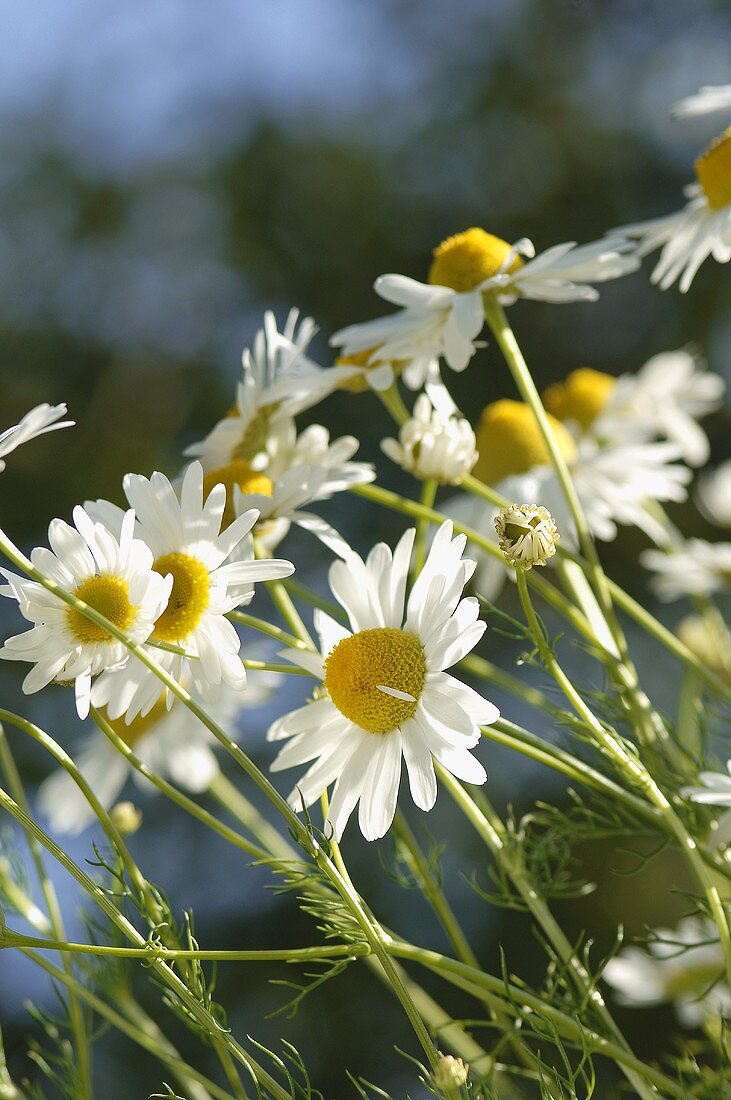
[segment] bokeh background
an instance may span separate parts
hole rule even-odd
[[[717,119],[670,121],[667,105],[703,84],[728,82],[731,10],[725,0],[425,0],[220,0],[198,5],[165,0],[40,0],[34,5],[1,0],[0,58],[0,423],[8,426],[39,401],[67,401],[78,427],[40,440],[14,456],[0,483],[1,524],[26,547],[43,538],[48,521],[87,497],[116,497],[125,471],[178,470],[181,446],[201,436],[230,403],[242,346],[251,341],[266,307],[283,317],[296,304],[320,325],[313,356],[326,365],[330,332],[383,310],[370,286],[386,270],[424,278],[431,248],[447,235],[476,223],[510,240],[529,235],[540,249],[563,240],[594,240],[611,227],[677,209],[695,157],[720,126]],[[650,287],[648,270],[605,287],[598,305],[517,304],[511,317],[540,385],[584,364],[615,374],[638,368],[651,354],[692,343],[703,349],[712,368],[731,380],[731,305],[727,272],[708,262],[687,296]],[[260,970],[222,967],[217,988],[235,1029],[273,1045],[284,1037],[304,1051],[314,1081],[327,1097],[350,1095],[346,1067],[400,1096],[415,1095],[412,1071],[392,1046],[412,1047],[400,1014],[367,973],[354,969],[307,1000],[296,1019],[261,1019],[285,999]],[[265,875],[242,868],[232,850],[160,800],[144,800],[145,828],[132,842],[145,870],[167,890],[177,911],[192,907],[203,944],[223,947],[305,943],[312,930],[289,900],[264,891]],[[498,944],[527,980],[538,980],[544,955],[525,921],[490,907],[463,880],[475,866],[487,886],[485,859],[442,804],[427,823],[434,839],[450,838],[443,862],[445,879],[486,962],[498,966]],[[592,896],[556,907],[572,936],[587,925],[606,946],[620,916],[633,932],[684,912],[673,865],[656,860],[641,881],[615,875],[608,852],[584,852],[589,875],[600,883]],[[394,859],[388,840],[370,849],[351,834],[347,849],[366,894],[377,884],[384,921],[442,945],[420,897],[384,878]],[[48,982],[31,967],[5,951],[0,956],[0,1014],[12,1069],[35,1076],[24,1052],[34,1030],[22,1002],[54,1006]],[[97,1049],[98,1095],[123,1100],[159,1090],[161,1073],[154,1062],[109,1033]],[[308,416],[361,438],[363,457],[377,460],[386,483],[409,488],[378,454],[377,440],[387,425],[374,398],[334,396]],[[561,787],[548,773],[487,747],[492,800],[522,813],[538,798],[562,798]],[[514,395],[498,354],[489,347],[454,384],[455,398],[473,420],[489,400]],[[69,745],[80,732],[68,694],[60,690],[20,703],[18,669],[2,666],[0,691]],[[329,513],[362,550],[375,530],[390,539],[400,531],[397,520],[342,498]],[[664,1008],[642,1013],[619,1011],[620,1019],[641,1054],[655,1057],[670,1039],[673,1012]],[[643,536],[628,531],[604,553],[617,578],[641,594],[636,558]],[[632,639],[659,705],[673,706],[676,669]],[[323,584],[323,556],[311,542],[293,540],[286,548],[315,584]],[[31,788],[50,770],[47,760],[14,735],[12,742]],[[260,740],[271,714],[266,707],[246,714],[242,737],[258,759],[268,759]],[[729,456],[728,411],[707,421],[716,461]],[[488,656],[511,668],[518,647],[495,635]],[[687,531],[710,532],[690,506],[678,513]],[[69,846],[79,860],[91,857],[92,832]],[[64,905],[72,913],[79,900],[66,881],[57,879]],[[155,995],[139,983],[142,1000],[165,1021]],[[3,606],[0,634],[15,632],[17,619]],[[496,693],[509,717],[536,720]],[[208,1066],[211,1057],[190,1038],[191,1057]],[[21,843],[6,827],[5,848]],[[681,611],[662,609],[671,624]],[[452,997],[453,1012],[469,1010]]]

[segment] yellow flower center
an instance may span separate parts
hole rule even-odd
[[[387,734],[413,716],[424,685],[426,666],[423,648],[417,637],[400,629],[380,627],[359,632],[339,642],[326,659],[324,684],[333,702],[340,712],[362,729],[375,734]],[[379,689],[380,684],[412,695],[415,701],[394,698]]]
[[[382,365],[378,360],[371,364],[370,360],[377,347],[371,347],[359,352],[338,356],[335,361],[335,366],[351,366],[363,368],[364,370],[373,369]],[[338,388],[353,393],[365,392],[369,387],[365,374],[357,374],[352,377],[341,382]]]
[[[280,408],[281,402],[273,402],[261,406],[245,428],[240,441],[235,448],[231,456],[234,459],[249,461],[265,450],[274,416]],[[229,410],[228,416],[239,416],[239,411],[236,406]]]
[[[588,368],[581,368],[570,373],[565,380],[548,386],[543,396],[545,408],[561,421],[577,421],[585,432],[604,410],[616,385],[616,379],[605,373]]]
[[[508,476],[522,474],[536,466],[550,464],[550,456],[534,415],[528,404],[506,399],[489,404],[483,411],[476,433],[476,437],[479,459],[473,471],[473,475],[489,485],[496,485]],[[576,456],[576,445],[564,425],[551,415],[547,414],[554,436],[565,459],[569,462]]]
[[[511,250],[510,244],[480,228],[474,227],[445,239],[434,251],[428,278],[430,284],[449,287],[459,293],[472,291],[487,279],[497,274],[502,270]],[[508,272],[513,273],[523,265],[520,257],[515,256],[507,268]]]
[[[210,582],[208,569],[196,558],[185,553],[173,552],[161,556],[153,563],[153,569],[161,575],[173,574],[173,585],[167,607],[156,621],[153,636],[155,640],[174,643],[187,638],[197,627],[210,601]]]
[[[719,211],[731,203],[731,127],[721,134],[697,160],[695,166],[696,176],[711,209]]]
[[[134,620],[136,609],[130,602],[128,584],[123,578],[112,575],[95,575],[89,577],[76,587],[74,595],[106,618],[121,630],[127,630]],[[83,644],[110,641],[114,638],[106,629],[87,618],[74,608],[69,607],[66,611],[67,624],[78,641]]]
[[[226,530],[236,517],[235,508],[234,487],[238,486],[243,494],[257,494],[272,497],[275,483],[265,473],[254,470],[248,462],[240,459],[236,459],[225,465],[214,469],[204,474],[204,496],[207,496],[216,484],[223,483],[226,489],[226,501],[220,530]]]
[[[107,721],[119,738],[131,748],[169,712],[165,702],[165,694],[163,693],[146,716],[138,715],[128,726],[123,717],[112,719],[106,714]]]

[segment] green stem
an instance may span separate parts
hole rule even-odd
[[[266,582],[267,589],[277,609],[293,635],[297,637],[304,646],[312,651],[316,649],[314,642],[282,581],[275,580]],[[256,539],[254,545],[254,552],[257,559],[266,559],[271,556]]]
[[[377,395],[396,423],[400,426],[407,422],[410,418],[410,413],[404,403],[398,388],[398,384],[395,380],[387,391],[377,391]]]
[[[412,569],[414,577],[418,575],[423,566],[426,554],[426,539],[430,521],[423,516],[418,519],[414,550]],[[437,479],[426,479],[422,484],[420,500],[422,505],[427,509],[433,509],[438,487]]]
[[[276,626],[247,613],[240,611],[231,611],[226,615],[230,620],[250,628],[262,634],[270,637],[290,648],[303,649],[309,648],[299,637],[289,633]]]

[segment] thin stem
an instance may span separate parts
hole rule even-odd
[[[304,649],[310,648],[299,637],[289,633],[276,626],[245,612],[236,610],[228,613],[226,617],[231,620],[272,638],[284,645],[291,648]]]
[[[314,642],[298,612],[289,594],[281,581],[277,580],[266,581],[267,589],[279,613],[293,635],[300,639],[304,646],[312,650],[316,649]],[[257,540],[254,540],[254,552],[257,559],[265,559],[271,556]]]
[[[398,388],[398,383],[394,380],[391,386],[386,391],[377,391],[377,394],[381,401],[396,423],[400,426],[407,422],[410,417],[410,413],[404,403]]]
[[[429,520],[423,516],[418,519],[412,568],[414,576],[418,575],[423,566],[426,552],[426,541],[429,524]],[[423,481],[420,498],[421,504],[427,509],[433,509],[436,498],[438,483],[436,479],[432,478]]]

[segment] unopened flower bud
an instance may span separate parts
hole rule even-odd
[[[501,509],[494,521],[500,548],[511,565],[527,570],[536,565],[545,566],[547,560],[556,553],[559,536],[555,521],[546,508],[538,505],[523,505],[513,504]]]
[[[433,1073],[433,1081],[437,1088],[445,1091],[461,1087],[467,1082],[469,1067],[459,1058],[448,1055],[441,1055]]]
[[[416,400],[412,417],[401,426],[398,441],[391,438],[382,440],[382,448],[385,454],[405,470],[421,480],[434,479],[443,484],[457,485],[476,463],[478,456],[475,444],[475,435],[468,421],[456,414],[435,408],[426,394],[422,394]]]
[[[116,804],[110,811],[110,818],[113,824],[122,836],[129,836],[136,832],[142,823],[142,812],[131,801],[123,801]]]

